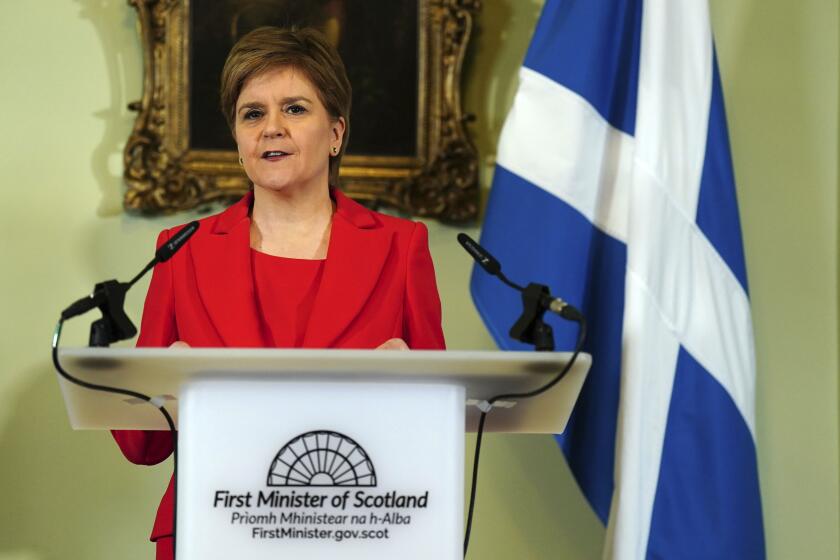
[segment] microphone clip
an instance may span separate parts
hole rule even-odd
[[[511,337],[524,343],[533,345],[537,351],[554,351],[555,345],[552,327],[543,320],[545,312],[549,310],[553,299],[547,285],[531,283],[521,290],[521,294],[523,306],[523,312],[508,333]]]
[[[125,297],[129,284],[119,282],[115,280],[109,280],[95,284],[93,295],[94,305],[102,312],[102,317],[91,324],[89,339],[89,347],[106,347],[115,342],[132,338],[137,333],[137,329],[125,312],[124,307]]]

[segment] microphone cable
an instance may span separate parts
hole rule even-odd
[[[481,446],[487,416],[495,403],[501,400],[519,400],[535,397],[549,390],[562,380],[575,363],[585,343],[587,332],[586,320],[582,313],[573,306],[559,298],[550,297],[547,287],[532,284],[525,288],[508,279],[502,272],[500,263],[487,250],[465,233],[459,233],[456,238],[462,246],[485,271],[516,291],[526,294],[533,288],[543,288],[544,292],[537,292],[540,299],[539,305],[567,320],[575,322],[579,325],[577,341],[570,359],[557,375],[547,383],[531,391],[496,395],[478,405],[481,412],[477,431],[470,494],[465,532],[463,554],[466,559],[471,533],[477,489],[478,472]],[[537,341],[537,350],[549,349],[553,351],[553,337],[550,346],[540,346]],[[517,323],[511,331],[511,336],[515,336],[513,331],[517,328]]]
[[[60,361],[58,352],[64,319],[60,317],[55,328],[52,340],[52,361],[58,373],[65,379],[74,384],[90,390],[98,391],[127,396],[143,401],[157,408],[163,416],[167,424],[172,438],[173,452],[173,536],[173,560],[175,555],[177,512],[177,478],[178,450],[177,431],[171,415],[162,402],[145,394],[133,390],[97,384],[84,381],[75,377],[65,370]]]
[[[493,404],[501,400],[518,400],[535,397],[549,390],[562,380],[571,369],[580,354],[586,339],[587,326],[585,318],[581,316],[578,321],[579,325],[578,337],[571,357],[567,363],[555,377],[547,383],[536,389],[527,392],[502,394],[494,396],[479,405],[481,412],[477,430],[473,465],[470,495],[464,541],[464,558],[466,558],[470,540],[476,498],[480,452],[485,423],[488,414],[492,409]]]
[[[136,275],[129,282],[122,284],[115,281],[110,281],[97,285],[97,289],[89,296],[79,299],[62,311],[53,333],[51,349],[52,360],[57,372],[66,380],[86,389],[132,397],[156,407],[164,417],[172,439],[173,453],[173,560],[175,556],[177,513],[177,480],[178,450],[177,431],[172,416],[166,408],[162,399],[128,389],[92,383],[74,377],[60,364],[59,353],[60,338],[65,320],[82,314],[98,306],[103,313],[103,321],[107,315],[115,316],[120,323],[118,331],[97,337],[97,341],[105,344],[134,336],[136,330],[122,310],[124,295],[141,277],[154,268],[156,264],[168,261],[189,239],[198,229],[201,223],[193,221],[182,228],[156,250],[154,258]]]

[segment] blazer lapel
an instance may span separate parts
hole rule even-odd
[[[303,343],[304,348],[328,348],[345,330],[362,309],[375,287],[391,247],[393,233],[383,229],[372,212],[346,197],[339,190],[332,190],[333,196],[336,201],[337,209],[333,219],[330,241],[320,288],[309,320]]]
[[[199,295],[214,327],[226,347],[255,347],[264,345],[259,327],[259,319],[251,265],[250,242],[250,222],[248,215],[253,195],[249,194],[218,216],[210,235],[198,236],[190,243]]]

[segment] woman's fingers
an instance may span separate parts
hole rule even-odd
[[[402,338],[393,338],[384,342],[375,349],[380,350],[410,350],[407,344]],[[169,348],[190,348],[189,344],[183,341],[176,341],[171,344]]]
[[[379,350],[410,350],[407,344],[402,338],[393,338],[386,341],[376,348]]]

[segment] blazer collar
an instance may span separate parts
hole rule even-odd
[[[339,189],[331,189],[331,196],[336,202],[327,257],[319,291],[311,314],[303,344],[307,347],[329,348],[351,323],[362,309],[376,285],[391,247],[392,233],[383,228],[376,214],[347,197]],[[250,192],[218,216],[210,234],[195,238],[191,244],[199,294],[212,322],[227,347],[249,347],[271,345],[260,334],[260,317],[252,273],[250,243],[250,213],[254,193]]]
[[[249,214],[254,196],[250,193],[218,215],[209,235],[197,236],[190,243],[199,296],[223,345],[229,347],[260,347],[266,344],[261,335],[260,319],[253,279],[250,250],[250,223]]]
[[[250,224],[249,218],[254,198],[252,189],[238,201],[229,207],[218,215],[212,230],[212,234],[224,235],[228,233],[238,225],[241,221],[246,220]]]
[[[333,219],[327,258],[318,294],[314,304],[303,342],[303,347],[316,348],[330,348],[338,337],[346,330],[361,311],[376,287],[384,265],[391,250],[393,232],[384,228],[376,214],[350,199],[337,189],[332,189],[331,194],[336,203],[336,210]]]

